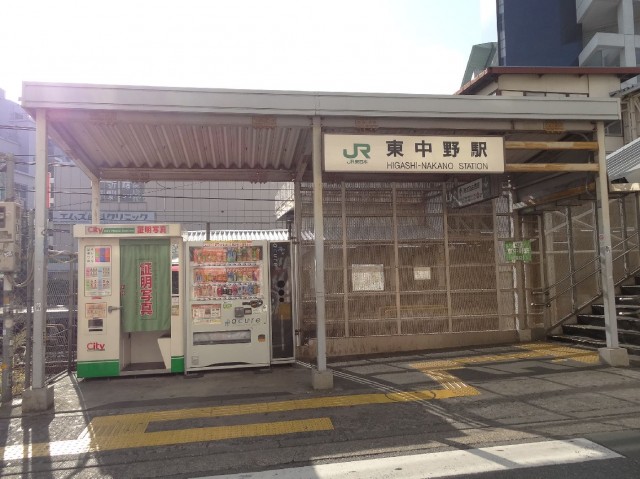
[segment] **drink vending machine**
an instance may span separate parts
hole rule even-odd
[[[186,348],[185,371],[193,371],[241,367],[256,367],[269,366],[271,359],[271,344],[268,271],[268,253],[266,241],[228,241],[212,242],[186,242],[187,275]]]

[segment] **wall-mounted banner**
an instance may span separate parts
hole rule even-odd
[[[324,134],[324,166],[326,172],[340,172],[431,173],[504,173],[504,141],[502,137],[419,136],[381,135],[352,135]]]

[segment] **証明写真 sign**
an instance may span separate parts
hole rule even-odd
[[[324,166],[326,172],[374,172],[397,173],[504,173],[504,141],[502,137],[416,136],[382,135],[352,135],[324,134]]]

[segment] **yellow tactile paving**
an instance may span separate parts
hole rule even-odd
[[[250,437],[288,434],[313,431],[324,431],[333,429],[333,424],[329,418],[316,418],[310,419],[242,425],[198,428],[148,433],[137,433],[113,436],[104,436],[84,437],[77,440],[63,441],[25,445],[8,446],[0,449],[0,456],[6,461],[35,457],[69,455],[80,454],[91,452],[150,446],[159,446]]]
[[[599,362],[598,354],[593,352],[569,347],[558,346],[546,343],[533,343],[516,346],[526,350],[522,352],[512,352],[508,353],[466,357],[444,360],[425,361],[411,364],[410,366],[422,372],[440,384],[445,390],[454,392],[456,397],[476,395],[481,394],[478,390],[460,380],[447,371],[464,368],[466,366],[474,364],[511,361],[522,359],[537,359],[548,358],[554,361],[564,361],[573,360],[585,363],[592,364]]]
[[[517,346],[526,351],[510,353],[486,355],[415,363],[410,365],[439,383],[442,389],[338,396],[297,400],[210,407],[96,417],[76,440],[58,441],[46,443],[7,446],[0,449],[0,458],[6,461],[34,457],[69,455],[117,449],[167,445],[250,437],[289,434],[311,431],[333,430],[330,418],[321,418],[230,426],[205,427],[154,432],[146,432],[149,423],[202,418],[214,418],[293,411],[421,401],[479,395],[478,390],[462,381],[449,372],[473,364],[510,361],[521,359],[546,358],[557,361],[575,360],[587,363],[598,363],[598,354],[576,348],[555,346],[543,342]]]
[[[555,357],[554,361],[561,361],[572,360],[589,364],[597,364],[601,361],[597,352],[564,346],[559,346],[546,343],[532,343],[519,346],[520,348],[532,350],[541,354],[551,355]]]
[[[464,357],[446,360],[427,361],[411,364],[411,367],[418,369],[422,371],[447,370],[455,369],[474,364],[511,361],[523,359],[529,359],[548,358],[554,360],[573,360],[586,363],[597,363],[599,359],[597,353],[590,351],[568,347],[558,346],[546,343],[533,343],[516,346],[526,350],[522,352],[515,352],[477,356]]]
[[[201,418],[225,417],[313,409],[345,407],[363,405],[418,401],[428,399],[443,399],[457,396],[454,387],[447,390],[424,390],[381,394],[377,393],[316,398],[309,399],[246,404],[200,408],[196,408],[98,417],[93,419],[81,436],[94,435],[104,436],[119,435],[128,428],[131,433],[143,432],[149,423],[155,422]]]
[[[54,456],[120,449],[229,439],[234,438],[289,434],[300,432],[326,430],[334,429],[329,418],[233,426],[183,429],[149,433],[145,430],[151,422],[204,418],[224,417],[312,409],[317,409],[379,404],[387,404],[457,397],[478,393],[471,387],[447,387],[441,390],[426,390],[379,394],[366,394],[328,397],[312,399],[213,407],[95,417],[77,440],[61,441],[28,445],[17,445],[0,448],[0,458],[7,460],[35,457]]]

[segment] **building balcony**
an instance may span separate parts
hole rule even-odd
[[[636,66],[636,52],[640,47],[640,36],[636,35],[626,35],[610,33],[598,32],[592,38],[584,48],[579,56],[579,66],[603,67],[610,66]]]
[[[576,0],[576,12],[577,22],[582,24],[584,29],[590,30],[595,29],[605,25],[615,25],[617,21],[618,4],[623,0]]]

